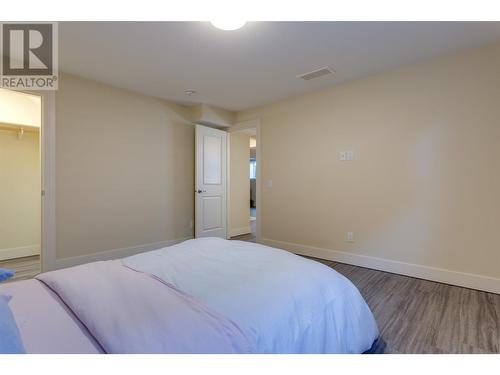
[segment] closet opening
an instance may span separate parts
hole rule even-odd
[[[15,271],[15,276],[10,280],[18,280],[31,278],[39,273],[41,269],[41,144],[42,110],[42,97],[36,94],[9,90],[0,88],[0,267]]]

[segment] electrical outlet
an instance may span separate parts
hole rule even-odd
[[[347,242],[354,242],[354,233],[352,232],[347,232]]]

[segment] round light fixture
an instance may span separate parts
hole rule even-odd
[[[215,27],[219,29],[229,31],[236,30],[241,28],[246,24],[246,20],[230,19],[220,19],[218,20],[210,21],[211,24]]]

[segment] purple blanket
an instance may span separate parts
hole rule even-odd
[[[122,265],[121,261],[111,261],[93,263],[42,274],[37,277],[57,294],[87,328],[106,353],[251,353],[255,351],[253,343],[235,323],[170,285],[150,275],[132,270]]]

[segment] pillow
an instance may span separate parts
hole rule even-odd
[[[0,268],[0,282],[4,281],[14,276],[15,272],[11,270],[2,268]]]
[[[26,353],[21,340],[20,334],[12,313],[8,305],[9,297],[0,294],[0,354],[22,354]]]

